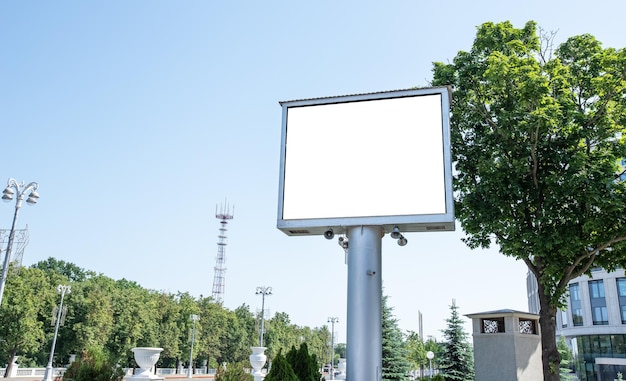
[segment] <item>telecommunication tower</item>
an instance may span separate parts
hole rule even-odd
[[[227,238],[226,234],[228,221],[234,218],[234,205],[232,211],[232,213],[227,203],[226,205],[221,205],[218,213],[218,209],[217,205],[215,214],[216,218],[220,220],[220,225],[218,237],[218,248],[216,260],[216,264],[214,268],[214,279],[212,291],[212,296],[215,301],[221,303],[223,300],[225,285],[225,274],[226,270],[225,263],[225,248],[227,244]]]

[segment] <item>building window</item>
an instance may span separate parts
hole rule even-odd
[[[578,283],[574,283],[569,285],[570,301],[572,316],[572,321],[574,326],[582,326],[583,322],[582,307],[580,295],[580,288]]]
[[[589,285],[590,295],[592,299],[604,298],[605,297],[603,284],[603,280],[595,280],[593,281],[589,281]]]
[[[582,308],[575,308],[577,309],[572,309],[572,315],[573,325],[576,326],[581,326],[583,325],[583,321]]]
[[[618,278],[616,279],[617,285],[618,296],[621,314],[621,318],[622,324],[626,324],[626,278]]]
[[[500,333],[505,332],[504,322],[504,318],[503,317],[501,318],[482,319],[482,333]]]
[[[618,357],[622,358],[626,357],[626,350],[624,344],[624,335],[621,335],[617,334],[615,335],[611,335],[611,341],[612,345],[613,357]]]
[[[567,328],[568,326],[568,320],[567,311],[565,310],[560,310],[561,318],[561,327],[563,328]]]
[[[588,282],[589,288],[593,325],[608,325],[608,316],[605,295],[604,291],[603,280],[593,280]]]
[[[607,308],[605,307],[592,307],[593,323],[595,325],[608,325],[608,319]]]

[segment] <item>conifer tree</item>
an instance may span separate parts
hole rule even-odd
[[[291,366],[288,362],[286,358],[282,354],[282,350],[279,350],[278,354],[277,354],[272,363],[271,370],[267,375],[264,380],[267,381],[299,381]]]
[[[309,354],[307,343],[302,343],[297,351],[293,345],[291,349],[287,354],[286,359],[291,366],[299,381],[318,381],[320,374],[317,365],[316,355]]]
[[[460,318],[455,300],[453,300],[450,307],[451,313],[450,318],[446,320],[447,324],[447,328],[443,332],[444,336],[443,351],[439,363],[441,372],[447,381],[455,380],[470,381],[474,381],[473,352],[468,341],[468,336],[463,327],[463,322]]]
[[[387,296],[383,296],[382,313],[382,381],[394,381],[405,380],[405,375],[409,368],[407,357],[407,351],[405,347],[401,331],[398,327],[397,320],[393,315],[393,309],[387,305]]]

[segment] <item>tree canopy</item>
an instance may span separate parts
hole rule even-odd
[[[538,281],[539,289],[544,375],[545,380],[558,380],[559,356],[556,345],[554,319],[572,278],[588,273],[594,265],[610,270],[626,265],[626,187],[620,176],[624,174],[620,164],[626,156],[626,50],[605,48],[592,35],[573,36],[554,49],[554,35],[541,35],[535,22],[530,21],[521,29],[514,28],[510,22],[486,23],[479,26],[471,51],[459,51],[452,63],[435,63],[433,85],[448,85],[453,87],[451,124],[452,150],[455,172],[456,215],[467,235],[465,242],[471,248],[488,247],[495,241],[503,254],[525,262]]]
[[[70,354],[98,353],[123,366],[135,366],[131,348],[141,346],[164,348],[157,365],[161,367],[175,367],[180,364],[188,365],[193,323],[190,319],[190,314],[197,314],[200,318],[195,325],[194,366],[202,366],[202,360],[208,360],[208,366],[215,369],[218,364],[249,362],[250,347],[258,344],[258,323],[248,305],[241,305],[232,312],[210,298],[196,298],[186,293],[172,294],[146,289],[134,282],[123,279],[117,280],[82,269],[73,264],[51,258],[27,268],[12,271],[7,281],[5,297],[0,316],[0,357],[9,365],[17,355],[21,366],[44,366],[47,362],[54,329],[51,323],[53,307],[60,302],[56,289],[58,284],[71,285],[71,293],[64,298],[67,314],[64,326],[59,329],[53,365],[67,364]],[[287,313],[280,312],[267,321],[268,351],[270,359],[281,350],[285,351],[297,344],[306,343],[305,349],[312,352],[312,359],[326,359],[328,354],[326,343],[330,341],[330,333],[326,326],[313,328],[292,324]],[[322,364],[308,364],[318,370]]]

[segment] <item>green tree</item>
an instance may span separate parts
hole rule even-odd
[[[160,357],[160,366],[165,367],[177,367],[176,359],[182,357],[181,344],[178,340],[180,336],[180,328],[177,324],[181,309],[174,295],[161,292],[155,295],[157,307],[153,312],[157,317],[158,329],[157,346],[164,349]]]
[[[88,271],[83,269],[72,263],[61,260],[58,260],[50,256],[47,260],[41,261],[30,267],[39,269],[49,274],[54,274],[62,276],[66,278],[71,282],[82,282],[96,275],[93,271]]]
[[[393,308],[388,306],[388,297],[384,295],[382,301],[382,379],[386,381],[404,380],[409,367],[407,360],[407,352],[403,342],[402,333],[398,327],[397,320],[393,315]]]
[[[294,347],[287,353],[286,358],[287,361],[293,370],[299,381],[318,381],[320,375],[316,357],[317,356],[309,354],[308,348],[306,343],[302,343],[298,350]]]
[[[427,352],[426,348],[422,339],[417,332],[410,331],[406,333],[405,341],[404,339],[407,355],[407,360],[412,370],[424,369],[422,368],[428,364],[428,360],[426,356]]]
[[[299,342],[299,337],[297,333],[297,326],[293,325],[291,322],[288,314],[283,312],[277,312],[271,320],[265,322],[266,333],[265,335],[264,344],[268,349],[266,352],[270,358],[279,351],[288,351],[292,346],[296,346]]]
[[[243,304],[234,310],[234,326],[228,331],[229,337],[225,350],[227,354],[226,357],[231,361],[247,361],[250,354],[250,347],[258,345],[258,333],[255,328],[255,320],[254,315],[246,304]]]
[[[291,366],[287,360],[283,354],[282,356],[282,350],[279,350],[273,360],[270,372],[266,376],[264,380],[267,381],[299,381]]]
[[[67,328],[63,336],[59,337],[59,354],[64,357],[72,353],[78,353],[87,348],[103,348],[108,341],[114,326],[113,315],[113,305],[112,296],[115,289],[115,281],[103,275],[98,275],[72,284],[71,297],[65,299],[68,307],[67,319]]]
[[[436,341],[435,337],[429,336],[427,341],[424,344],[426,352],[432,351],[435,357],[431,360],[428,360],[428,367],[430,368],[432,364],[432,371],[439,368],[439,361],[442,357],[442,354],[444,350],[444,345],[441,343]]]
[[[560,377],[561,381],[568,381],[574,378],[570,373],[572,373],[573,359],[573,355],[571,350],[567,345],[563,336],[560,336],[557,343],[558,350],[561,358]]]
[[[196,337],[196,342],[198,350],[198,358],[213,359],[218,364],[235,360],[227,354],[227,348],[230,344],[228,341],[230,327],[233,323],[233,315],[226,310],[221,304],[216,302],[210,297],[205,297],[198,300],[199,315],[201,315],[200,328]],[[205,332],[211,334],[204,334]]]
[[[0,349],[8,365],[6,373],[8,375],[16,355],[31,354],[43,351],[42,345],[45,339],[45,329],[50,327],[50,321],[53,307],[56,301],[56,286],[52,287],[42,269],[22,268],[18,272],[10,267],[7,279],[0,320],[0,337],[4,340],[0,340]]]
[[[346,344],[344,343],[339,343],[335,345],[335,352],[337,357],[341,359],[341,358],[345,359],[346,357]]]
[[[606,49],[591,35],[572,36],[554,50],[551,38],[538,36],[536,23],[530,21],[521,29],[514,28],[510,22],[484,24],[480,26],[470,52],[460,51],[451,64],[434,63],[434,85],[451,85],[454,90],[451,119],[452,155],[455,166],[456,215],[467,235],[465,242],[471,248],[487,248],[495,241],[502,254],[525,262],[538,281],[538,287],[544,380],[557,381],[559,377],[560,357],[556,346],[555,317],[571,279],[590,272],[591,267],[602,267],[610,271],[626,264],[626,189],[618,174],[624,174],[619,164],[626,155],[626,136],[624,132],[626,121],[626,50]]]
[[[310,353],[316,357],[318,369],[330,358],[330,349],[327,343],[331,342],[331,334],[328,325],[324,325],[321,327],[317,327],[312,329],[309,327],[298,327],[296,336],[299,336],[301,342],[306,342]],[[338,361],[338,358],[342,357],[337,344],[335,347],[335,365]],[[345,359],[345,344],[344,346],[343,356]]]
[[[158,325],[157,320],[153,312],[156,308],[156,298],[151,297],[151,293],[134,282],[123,279],[115,281],[115,287],[112,291],[112,317],[115,323],[108,338],[105,349],[110,353],[125,356],[125,365],[131,365],[135,363],[132,355],[131,348],[136,347],[156,347]]]
[[[55,291],[58,284],[69,284],[71,278],[72,292],[63,300],[68,309],[66,324],[59,332],[55,350],[55,363],[66,363],[71,353],[85,353],[88,359],[97,358],[101,354],[108,359],[119,359],[119,365],[135,366],[131,348],[138,346],[155,346],[164,348],[158,366],[175,367],[188,361],[192,323],[189,316],[197,313],[201,319],[197,322],[193,354],[196,367],[199,359],[208,359],[210,368],[224,362],[231,364],[248,360],[251,346],[257,345],[258,335],[255,318],[248,306],[242,305],[232,312],[210,298],[195,298],[187,293],[172,294],[145,289],[133,281],[112,279],[61,260],[50,258],[29,268],[10,270],[0,322],[0,355],[9,365],[18,354],[21,366],[44,366],[47,362],[54,330],[50,323],[53,307],[59,303],[59,296]],[[316,362],[329,357],[326,343],[331,340],[328,327],[312,328],[292,324],[287,313],[277,313],[265,327],[271,327],[266,336],[271,352],[276,353],[281,349],[305,343],[307,353],[316,372],[321,364]],[[85,368],[94,368],[89,361],[83,364]]]
[[[460,317],[458,311],[458,307],[454,299],[450,308],[451,312],[450,316],[446,321],[448,326],[443,332],[445,340],[443,345],[443,349],[439,363],[439,367],[441,372],[447,381],[454,380],[470,381],[474,380],[473,353],[468,340],[468,336],[463,327],[463,322]]]

